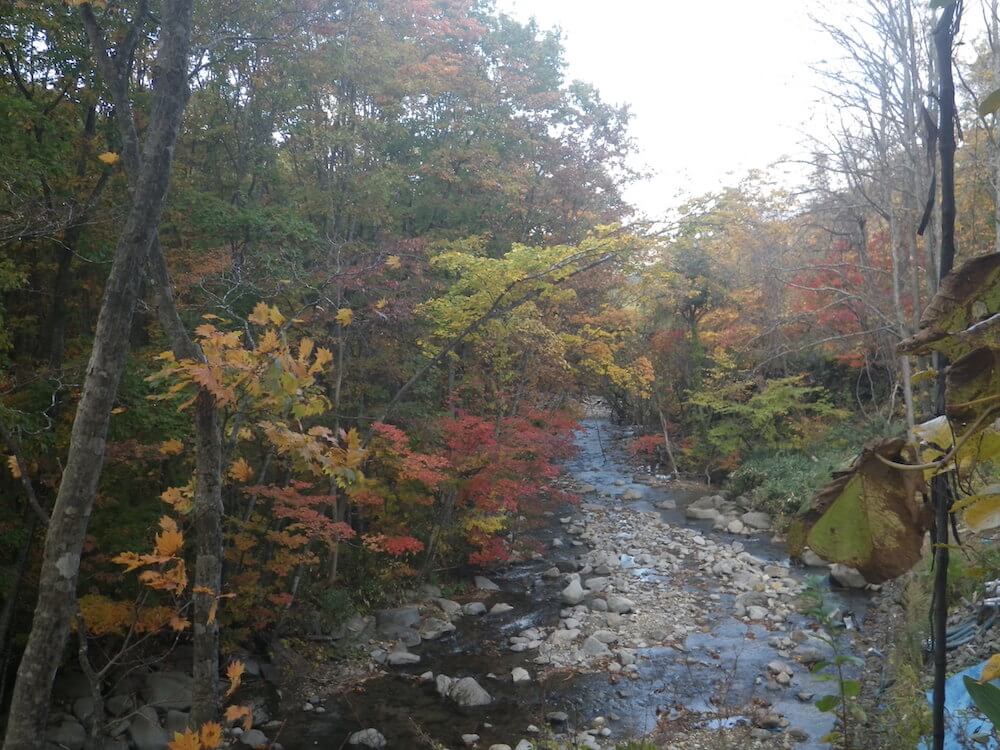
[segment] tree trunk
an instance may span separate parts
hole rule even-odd
[[[938,58],[940,120],[939,131],[939,146],[941,177],[941,226],[938,277],[939,281],[951,271],[955,254],[955,220],[956,216],[954,171],[955,141],[955,94],[952,68],[954,35],[960,21],[957,2],[951,2],[945,8],[934,32],[934,40]],[[933,479],[931,497],[935,513],[934,536],[934,588],[932,622],[934,653],[934,676],[932,709],[934,750],[943,750],[945,742],[945,717],[947,662],[946,644],[948,609],[947,595],[948,591],[950,489],[947,475],[941,474]],[[936,414],[945,414],[946,359],[939,354],[935,356],[937,372]]]
[[[153,94],[154,103],[133,201],[115,252],[100,311],[93,346],[72,431],[68,456],[48,529],[39,583],[39,597],[29,638],[18,671],[10,709],[4,750],[25,750],[43,747],[51,689],[64,650],[76,607],[76,589],[82,547],[103,464],[110,414],[128,353],[128,336],[139,292],[143,266],[163,211],[170,176],[172,157],[188,95],[188,64],[192,19],[192,0],[171,0],[163,4]],[[80,13],[93,15],[90,7],[84,4]]]

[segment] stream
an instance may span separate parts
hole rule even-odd
[[[501,614],[457,618],[455,632],[412,648],[420,663],[395,668],[325,702],[324,712],[298,710],[286,715],[279,742],[288,750],[346,747],[351,733],[374,727],[386,738],[388,748],[425,748],[429,737],[452,749],[464,747],[462,735],[479,734],[479,748],[533,738],[529,726],[546,728],[550,712],[565,712],[565,721],[551,727],[570,747],[579,733],[589,729],[593,746],[612,747],[618,742],[647,736],[659,726],[685,731],[722,729],[752,723],[751,712],[765,705],[767,712],[784,717],[783,727],[795,730],[795,748],[826,748],[819,739],[833,728],[833,716],[818,712],[812,701],[833,690],[833,683],[820,681],[796,659],[792,634],[808,632],[812,623],[794,611],[776,621],[751,621],[734,613],[735,591],[712,567],[688,556],[672,566],[642,566],[625,553],[620,560],[638,589],[669,613],[675,600],[694,613],[684,636],[661,645],[646,637],[633,642],[636,671],[597,669],[538,663],[538,650],[510,651],[508,639],[530,628],[558,629],[567,614],[559,597],[567,578],[550,575],[554,564],[564,573],[575,569],[588,545],[566,534],[569,519],[587,511],[607,523],[630,523],[618,536],[627,542],[638,527],[661,521],[695,539],[735,555],[740,549],[768,565],[789,567],[785,578],[801,581],[812,571],[790,564],[786,550],[771,541],[771,532],[740,536],[713,530],[711,522],[686,519],[684,507],[712,490],[673,486],[662,478],[637,473],[623,450],[628,433],[598,415],[585,418],[576,437],[578,452],[565,466],[569,481],[594,487],[580,506],[561,509],[535,534],[547,550],[543,559],[514,564],[490,576],[501,590],[454,597],[460,601],[504,602],[513,608]],[[489,706],[463,708],[438,694],[434,681],[419,678],[427,671],[456,678],[471,676],[494,698]],[[861,622],[868,597],[862,592],[838,590],[828,593],[843,610],[855,612],[854,622]],[[789,684],[776,685],[768,676],[769,665],[777,660],[795,668]],[[530,683],[514,685],[509,675],[518,666],[532,674]],[[766,727],[777,737],[782,727]]]

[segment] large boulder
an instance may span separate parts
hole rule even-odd
[[[86,732],[83,726],[77,722],[72,720],[65,720],[56,726],[49,728],[45,734],[45,739],[47,743],[52,743],[68,750],[82,750],[87,738]]]
[[[485,591],[499,591],[500,587],[495,583],[489,579],[483,576],[474,576],[474,583],[477,589]]]
[[[744,525],[757,530],[766,530],[771,528],[772,520],[769,514],[756,511],[752,511],[743,514],[740,519]]]
[[[378,632],[382,635],[394,636],[397,631],[403,629],[413,629],[419,625],[421,618],[419,609],[415,606],[406,606],[396,608],[386,609],[379,611],[376,618]]]
[[[148,704],[160,709],[173,709],[183,711],[191,708],[192,702],[193,678],[187,674],[180,672],[165,671],[146,674],[142,690],[142,696]]]
[[[482,688],[474,678],[470,677],[464,677],[453,682],[449,690],[449,695],[452,700],[459,705],[465,707],[481,706],[490,704],[493,700],[489,693]]]
[[[138,750],[166,750],[169,738],[164,729],[160,727],[155,710],[149,706],[144,706],[135,713],[128,726],[128,732],[132,745]]]
[[[451,618],[457,617],[462,615],[462,605],[455,601],[443,598],[436,598],[435,602],[445,615]]]

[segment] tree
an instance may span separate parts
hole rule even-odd
[[[74,425],[68,458],[47,532],[38,599],[28,643],[18,671],[4,746],[10,750],[42,746],[50,692],[75,611],[75,594],[81,550],[103,460],[109,418],[128,351],[128,332],[138,297],[143,268],[162,213],[169,182],[173,152],[187,98],[188,65],[193,5],[189,0],[173,0],[164,4],[159,32],[160,43],[155,74],[153,108],[145,139],[131,207],[115,252]],[[130,58],[139,39],[143,18],[134,18],[116,53],[123,58]],[[80,13],[92,15],[90,6],[83,6]],[[95,46],[94,54],[105,54],[104,48]]]

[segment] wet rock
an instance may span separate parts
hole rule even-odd
[[[401,607],[381,610],[377,613],[376,620],[379,634],[395,638],[398,631],[415,628],[420,624],[421,616],[418,607],[414,606]]]
[[[530,674],[525,668],[517,667],[512,670],[512,679],[514,684],[521,684],[531,682]]]
[[[830,576],[836,583],[845,588],[854,588],[861,589],[867,587],[867,582],[861,574],[855,569],[839,563],[835,563],[830,566]]]
[[[391,666],[406,666],[416,664],[420,662],[420,655],[405,651],[391,651],[386,656],[386,663]]]
[[[483,576],[474,576],[474,583],[477,589],[484,591],[499,591],[500,587],[495,583],[489,579]]]
[[[86,731],[82,725],[75,721],[71,720],[65,720],[56,726],[48,729],[45,734],[45,738],[46,742],[58,745],[69,750],[82,750],[87,737]]]
[[[630,666],[636,663],[636,653],[633,649],[620,648],[615,651],[619,663],[623,666]]]
[[[492,702],[492,698],[478,683],[473,677],[465,677],[454,682],[451,686],[449,692],[450,698],[459,705],[464,707],[488,705]]]
[[[348,744],[354,746],[380,749],[386,747],[386,739],[379,731],[373,728],[368,728],[352,734],[348,740]]]
[[[656,508],[662,510],[676,510],[677,505],[675,500],[668,500],[658,501],[655,505]]]
[[[421,624],[419,632],[420,637],[425,640],[435,640],[443,636],[456,630],[456,626],[451,623],[435,618],[428,618]]]
[[[745,525],[753,529],[760,530],[766,530],[770,528],[772,524],[772,520],[769,514],[756,511],[752,511],[743,514],[740,519]]]
[[[473,747],[479,741],[480,737],[478,734],[470,734],[461,734],[461,738],[464,744],[468,747]]]
[[[158,672],[145,675],[142,693],[143,697],[149,705],[162,709],[188,710],[192,703],[193,678],[182,672]]]
[[[692,505],[685,508],[685,516],[690,519],[697,520],[705,520],[714,521],[720,518],[721,514],[713,507],[709,508],[696,507]]]
[[[512,611],[514,607],[506,603],[501,602],[493,605],[489,610],[489,614],[494,615],[503,614]]]
[[[642,499],[643,495],[642,492],[636,489],[628,489],[623,493],[621,497],[623,501],[634,501]]]
[[[634,607],[634,603],[629,599],[623,596],[615,594],[608,597],[607,602],[609,612],[619,614],[627,613],[632,611]]]
[[[144,706],[137,711],[128,725],[128,733],[132,743],[136,750],[166,750],[168,743],[168,734],[159,726],[156,711],[151,706]]]
[[[828,563],[811,549],[805,548],[800,556],[800,559],[805,566],[812,567],[827,567]]]
[[[806,742],[809,738],[809,734],[800,728],[789,728],[786,733],[789,738],[796,742]]]
[[[597,492],[597,487],[591,484],[583,484],[578,487],[577,492],[581,494],[589,494]]]
[[[739,534],[743,533],[745,529],[745,525],[740,519],[734,519],[729,521],[726,527],[726,531],[733,534]]]
[[[471,602],[462,606],[463,614],[470,616],[477,616],[486,614],[487,610],[486,606],[481,602]]]
[[[552,580],[560,578],[561,572],[558,567],[553,566],[548,569],[542,574],[545,579]]]
[[[568,714],[563,711],[555,711],[553,712],[549,712],[546,716],[547,721],[552,724],[565,724],[568,720]]]
[[[576,605],[583,601],[585,597],[585,592],[581,584],[578,576],[574,575],[567,586],[561,591],[560,598],[563,603],[571,605]]]

